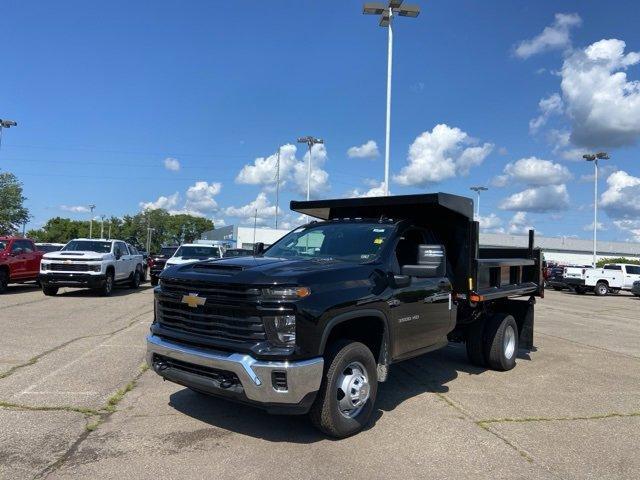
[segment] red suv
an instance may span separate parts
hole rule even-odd
[[[0,236],[0,293],[6,291],[8,283],[19,283],[37,280],[40,268],[40,264],[43,254],[43,252],[37,250],[33,241],[22,237],[4,237]]]

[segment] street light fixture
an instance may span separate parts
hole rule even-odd
[[[9,128],[17,126],[17,122],[12,120],[2,119],[0,119],[0,146],[1,148],[2,138],[2,132],[3,128]]]
[[[92,204],[91,204],[87,207],[89,207],[91,216],[90,217],[90,228],[89,237],[91,240],[92,236],[92,231],[93,215],[93,211],[96,207],[96,205]]]
[[[386,116],[385,149],[385,159],[384,188],[385,196],[389,195],[390,132],[391,126],[391,92],[392,70],[393,36],[393,30],[392,25],[394,15],[416,18],[420,12],[420,7],[415,5],[403,5],[403,0],[390,0],[386,5],[382,3],[365,3],[363,9],[363,14],[368,15],[380,15],[380,19],[379,26],[388,28],[388,50],[387,83]]]
[[[298,143],[304,143],[308,145],[308,154],[309,152],[307,175],[307,197],[306,195],[307,202],[310,198],[310,194],[311,172],[311,153],[313,145],[318,144],[324,144],[323,139],[316,138],[311,136],[304,137],[299,137],[297,140]]]
[[[481,219],[480,218],[480,195],[482,191],[487,191],[488,189],[487,187],[483,186],[473,186],[469,188],[471,189],[469,190],[475,191],[477,195],[477,207],[476,205],[477,213],[477,220]]]
[[[596,260],[597,252],[597,216],[598,194],[598,160],[605,160],[610,158],[606,152],[599,152],[594,154],[586,154],[582,157],[587,161],[594,162],[594,211],[593,234],[593,255],[592,264],[594,268],[596,267],[597,259]]]

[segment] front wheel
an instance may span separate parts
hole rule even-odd
[[[374,409],[378,386],[376,366],[376,362],[370,349],[362,343],[345,340],[340,340],[330,346],[328,353],[325,358],[325,369],[321,386],[310,412],[310,419],[317,428],[328,435],[337,438],[342,438],[355,434],[361,430],[368,424]]]
[[[484,353],[487,366],[492,369],[504,371],[509,370],[515,367],[519,341],[518,336],[518,327],[513,316],[507,314],[499,313],[488,319],[485,329],[484,346]]]
[[[581,287],[575,287],[574,292],[579,295],[583,295],[585,292],[585,290]]]
[[[132,276],[130,284],[130,288],[135,289],[139,287],[141,279],[141,275],[140,271],[136,269]]]
[[[4,293],[7,289],[9,281],[9,277],[7,272],[5,271],[7,270],[0,270],[0,293]]]
[[[48,286],[44,286],[43,284],[42,289],[42,290],[45,296],[55,296],[58,292],[58,287]]]
[[[150,278],[150,279],[151,286],[155,286],[154,287],[158,285],[159,281],[158,277],[152,275]]]
[[[595,295],[600,296],[606,296],[609,292],[609,288],[607,284],[603,282],[598,282],[595,287],[594,291]]]
[[[107,272],[105,280],[102,286],[99,290],[99,293],[103,296],[110,296],[113,290],[114,282],[114,274],[111,272]]]

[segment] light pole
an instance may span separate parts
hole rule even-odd
[[[304,143],[308,145],[308,153],[309,153],[307,177],[307,197],[306,195],[307,202],[310,198],[311,172],[311,157],[312,149],[313,145],[318,144],[324,144],[323,139],[316,138],[311,136],[304,137],[299,137],[297,140],[298,143]]]
[[[279,146],[277,151],[276,170],[276,200],[275,223],[275,229],[279,228],[278,227],[279,194],[280,172],[280,159],[281,147]]]
[[[146,248],[147,254],[151,255],[150,254],[151,238],[152,231],[153,232],[155,231],[155,229],[149,226],[147,228],[147,242]]]
[[[481,186],[473,186],[469,188],[471,189],[469,190],[475,191],[477,195],[477,207],[476,205],[477,214],[476,212],[477,218],[475,219],[479,220],[480,218],[480,195],[482,191],[487,191],[488,189],[487,187]]]
[[[104,222],[105,216],[103,213],[101,216],[101,231],[100,238],[104,239]]]
[[[392,70],[393,36],[393,29],[392,27],[394,15],[410,17],[417,17],[420,12],[419,6],[411,5],[402,5],[404,0],[390,0],[387,5],[380,3],[366,3],[363,8],[363,14],[374,15],[380,15],[380,19],[379,26],[388,28],[388,49],[387,82],[386,115],[385,150],[385,157],[384,188],[385,196],[389,196],[390,131],[391,125],[391,92]]]
[[[89,205],[90,213],[90,228],[89,237],[91,240],[92,236],[92,230],[93,216],[93,212],[96,207],[96,205],[92,204]]]
[[[2,138],[2,132],[3,128],[9,128],[17,126],[17,122],[16,122],[12,120],[0,119],[0,146],[1,148]]]
[[[605,160],[610,158],[606,152],[599,152],[595,154],[586,154],[582,157],[587,161],[593,161],[595,170],[594,181],[594,211],[593,234],[593,258],[592,263],[594,268],[596,267],[597,259],[597,216],[598,194],[598,160]]]

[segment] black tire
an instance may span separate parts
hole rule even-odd
[[[576,294],[581,295],[585,294],[585,290],[583,288],[579,287],[575,287],[574,290]]]
[[[130,285],[129,285],[131,289],[135,289],[139,288],[141,280],[141,273],[137,268],[135,272],[133,272],[130,282]]]
[[[374,409],[378,386],[376,364],[373,354],[368,347],[361,343],[347,340],[338,340],[329,347],[325,359],[325,367],[321,386],[309,413],[310,418],[315,427],[331,437],[338,438],[344,438],[359,432],[368,424]],[[348,369],[352,365],[362,367],[368,384],[368,397],[363,405],[352,410],[352,416],[342,412],[339,406],[340,392],[345,393],[339,388],[338,381],[345,378],[352,377],[357,381],[356,369]],[[352,392],[362,391],[361,387],[366,383],[360,380],[359,384],[349,383],[353,387]]]
[[[58,292],[59,288],[58,287],[50,286],[44,286],[43,284],[42,289],[42,290],[45,296],[55,296]]]
[[[518,327],[513,316],[503,313],[498,313],[488,319],[485,327],[484,348],[485,361],[488,367],[495,370],[504,371],[510,370],[515,367],[518,348]]]
[[[141,277],[140,282],[143,283],[147,281],[147,267],[143,266],[141,272]]]
[[[113,272],[109,271],[106,275],[105,280],[103,284],[98,290],[99,294],[106,297],[111,295],[113,290],[114,282],[114,276]]]
[[[476,366],[482,367],[486,367],[483,346],[483,338],[485,323],[484,319],[480,318],[470,325],[466,337],[466,346],[467,356],[470,363]]]
[[[554,286],[553,287],[552,286],[553,290],[558,291],[560,291],[564,288],[560,287]]]
[[[1,270],[0,271],[0,294],[6,292],[8,285],[9,281],[9,277],[7,271],[3,269]]]
[[[150,282],[153,287],[157,286],[159,282],[159,278],[156,276],[151,276]]]
[[[608,285],[604,282],[598,282],[594,288],[594,292],[596,296],[605,296],[609,293],[609,289]]]

